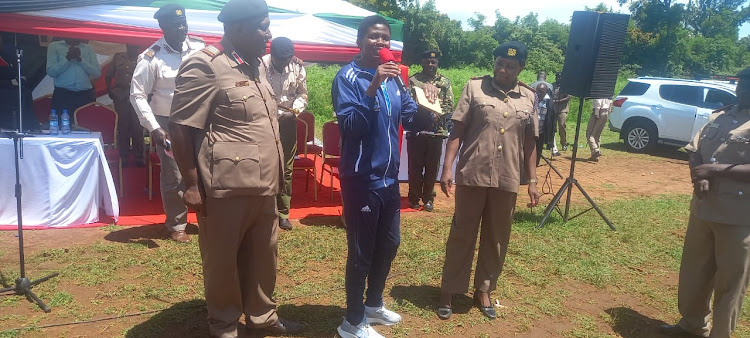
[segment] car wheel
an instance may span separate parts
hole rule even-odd
[[[629,125],[623,132],[623,137],[626,149],[631,152],[643,153],[651,149],[656,144],[657,136],[656,128],[650,123],[642,121],[638,121]]]

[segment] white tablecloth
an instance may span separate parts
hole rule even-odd
[[[398,181],[408,181],[408,152],[407,148],[406,132],[404,132],[402,136],[402,143],[400,157],[400,161],[398,177]],[[447,138],[443,140],[442,152],[439,166],[438,171],[437,181],[439,181],[442,173],[442,169],[444,161],[445,153],[445,149],[447,142]],[[455,171],[458,160],[458,153],[456,159],[453,164],[452,168],[455,180],[456,171]]]
[[[103,151],[100,132],[89,134],[74,134],[55,136],[36,136],[23,139],[23,158],[20,162],[20,175],[22,187],[23,225],[30,226],[64,227],[98,222],[100,208],[116,220],[119,215],[119,205],[111,173]],[[14,158],[15,157],[13,139],[1,138],[0,143],[0,199],[0,225],[17,225],[16,202],[14,191],[15,179]]]

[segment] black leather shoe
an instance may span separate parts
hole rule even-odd
[[[263,328],[257,329],[253,329],[250,331],[260,331],[274,336],[293,335],[301,332],[304,328],[303,324],[279,318],[276,323],[270,326]]]
[[[496,319],[497,316],[494,307],[491,305],[487,307],[482,306],[482,303],[478,292],[474,294],[474,299],[477,306],[483,315],[491,319]]]
[[[411,203],[410,201],[409,206],[412,209],[419,210],[421,206],[420,205],[419,203]]]
[[[696,335],[689,332],[680,326],[676,324],[672,325],[666,324],[660,326],[662,333],[670,335],[689,336],[695,336],[700,337],[700,335]]]
[[[450,318],[452,314],[452,308],[450,307],[444,307],[442,306],[438,308],[437,314],[440,319],[446,320]]]
[[[293,227],[291,223],[288,219],[280,219],[279,228],[283,230],[292,230]]]
[[[433,203],[431,201],[424,203],[424,210],[430,212],[431,212],[434,210]]]

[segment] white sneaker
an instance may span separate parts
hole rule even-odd
[[[367,323],[372,324],[379,324],[389,326],[391,326],[399,323],[402,319],[400,315],[392,311],[387,309],[383,306],[379,307],[371,307],[365,306],[365,315]]]
[[[351,324],[344,318],[343,323],[336,329],[341,338],[385,338],[372,328],[367,321],[363,320],[360,324],[355,326]]]

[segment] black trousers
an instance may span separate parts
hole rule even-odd
[[[408,168],[409,186],[408,199],[411,204],[417,204],[421,198],[424,203],[433,202],[436,195],[434,187],[437,179],[439,165],[442,152],[443,139],[438,137],[409,133],[407,136]]]
[[[67,109],[72,123],[73,123],[74,117],[73,117],[75,110],[82,106],[95,101],[95,93],[93,89],[78,91],[72,91],[56,86],[53,92],[51,107],[56,110],[58,117],[62,114],[64,109]]]

